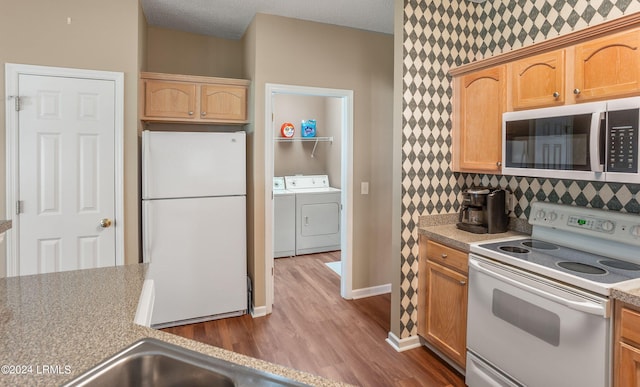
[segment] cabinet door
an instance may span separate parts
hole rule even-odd
[[[211,120],[222,121],[226,120],[235,121],[246,121],[246,100],[247,88],[243,86],[225,85],[207,85],[205,84],[201,86],[201,97],[200,118],[204,120]]]
[[[461,80],[460,90],[459,133],[459,143],[458,170],[463,171],[489,173],[501,171],[502,148],[502,114],[505,110],[505,66],[500,66],[464,75]]]
[[[618,345],[619,362],[618,377],[615,384],[618,387],[640,387],[640,349],[634,347],[625,343],[620,342]]]
[[[511,64],[512,82],[512,105],[514,109],[527,109],[551,106],[564,104],[565,74],[565,54],[564,50],[559,50],[516,61]]]
[[[145,117],[177,118],[190,120],[195,118],[196,98],[196,84],[190,83],[155,80],[144,80],[145,94],[144,113]]]
[[[640,90],[640,30],[634,30],[629,32],[613,35],[576,45],[575,50],[575,69],[574,94],[576,102],[600,99],[607,97],[622,97],[637,94]]]
[[[426,325],[425,339],[448,356],[455,362],[464,368],[466,361],[466,329],[467,307],[467,277],[459,273],[427,260],[426,264],[427,276],[427,288],[426,292],[427,302]]]

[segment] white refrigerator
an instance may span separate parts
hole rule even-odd
[[[246,141],[244,132],[223,133],[215,132],[164,132],[142,131],[142,187],[143,261],[149,263],[146,280],[152,280],[155,292],[150,326],[159,328],[245,314],[247,310],[246,215]]]

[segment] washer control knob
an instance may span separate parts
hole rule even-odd
[[[538,210],[536,214],[536,218],[539,219],[544,219],[546,215],[545,211],[543,210]]]
[[[601,226],[603,231],[608,232],[610,232],[614,230],[615,226],[613,222],[606,220],[608,221],[604,221]]]
[[[548,215],[548,220],[552,222],[556,220],[558,217],[557,213],[553,212],[550,212]]]
[[[640,237],[640,225],[636,225],[631,228],[631,235],[636,237]]]

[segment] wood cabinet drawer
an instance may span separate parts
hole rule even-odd
[[[468,273],[468,254],[464,252],[451,248],[430,240],[428,240],[426,246],[426,256],[428,260],[435,262],[439,264],[459,271],[464,273]]]
[[[620,334],[621,338],[640,344],[640,313],[636,311],[626,308],[621,308],[620,319],[621,329]]]

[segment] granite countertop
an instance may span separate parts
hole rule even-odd
[[[469,252],[469,244],[472,243],[496,239],[511,237],[530,235],[531,231],[523,222],[512,219],[510,221],[510,230],[504,233],[492,234],[476,234],[458,229],[455,224],[458,219],[458,213],[454,214],[443,214],[422,216],[420,219],[419,235],[423,235],[434,241],[457,249],[465,252]]]
[[[58,385],[75,377],[139,339],[151,337],[171,343],[215,357],[268,372],[281,375],[307,384],[321,386],[344,386],[344,384],[331,381],[309,374],[142,326],[133,323],[147,265],[134,265],[7,278],[0,278],[0,366],[4,366],[0,375],[0,385]],[[7,366],[27,366],[25,374],[7,374]]]

